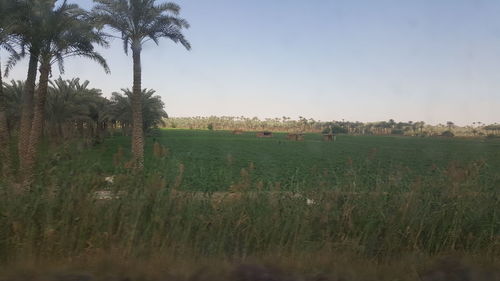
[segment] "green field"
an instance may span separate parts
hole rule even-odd
[[[249,171],[252,188],[257,187],[272,191],[278,187],[282,190],[295,191],[308,191],[312,189],[362,191],[409,191],[416,181],[445,181],[444,175],[448,175],[450,181],[459,181],[460,185],[465,185],[472,191],[491,191],[500,186],[500,146],[499,140],[427,138],[383,136],[338,136],[335,143],[323,142],[319,134],[307,134],[303,142],[288,141],[285,134],[275,134],[273,138],[256,138],[254,133],[246,133],[242,135],[233,135],[229,132],[217,131],[163,130],[156,136],[149,138],[146,150],[146,166],[148,171],[157,170],[163,171],[167,178],[175,177],[180,163],[185,167],[181,189],[197,191],[224,191],[241,180],[241,168]],[[104,144],[91,151],[83,153],[81,161],[99,172],[109,175],[120,173],[120,169],[113,166],[113,156],[120,146],[129,152],[129,137],[113,137],[106,140]],[[164,159],[160,160],[153,158],[152,145],[155,141],[168,148],[170,154]]]
[[[238,135],[220,131],[162,130],[147,139],[145,171],[140,175],[126,168],[130,137],[115,135],[94,146],[72,143],[45,149],[39,169],[39,176],[33,192],[20,196],[6,190],[0,198],[0,261],[5,263],[29,260],[52,260],[108,254],[145,259],[159,257],[187,262],[204,259],[231,260],[258,258],[327,268],[332,257],[354,257],[368,261],[398,260],[401,256],[432,257],[455,252],[466,257],[481,257],[497,263],[500,258],[500,144],[499,140],[397,137],[381,136],[338,136],[335,143],[322,142],[320,135],[308,134],[303,142],[287,141],[284,134],[277,134],[272,138],[256,138],[252,132]],[[216,202],[209,197],[199,197],[201,191],[230,191],[243,195],[239,199]],[[93,194],[100,190],[109,190],[118,196],[112,200],[98,200]],[[115,176],[112,184],[105,181],[108,176]],[[172,189],[178,190],[181,195],[172,196]],[[307,204],[306,198],[311,198],[314,204]],[[121,146],[124,154],[117,153]]]

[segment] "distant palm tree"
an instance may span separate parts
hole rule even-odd
[[[163,120],[168,117],[168,116],[164,109],[164,104],[162,101],[160,96],[156,95],[154,90],[150,89],[143,89],[141,96],[142,100],[141,105],[142,106],[141,110],[143,114],[143,126],[144,131],[161,125],[165,125]],[[131,100],[133,93],[130,89],[122,89],[123,94],[115,92],[112,94],[111,101],[111,118],[121,124],[122,128],[126,129],[133,123]]]
[[[160,38],[165,37],[177,43],[181,43],[185,48],[189,50],[191,46],[182,33],[182,29],[189,28],[188,22],[178,16],[180,8],[177,4],[171,3],[165,3],[159,4],[154,0],[94,0],[97,4],[93,10],[96,22],[103,26],[106,25],[120,33],[124,44],[124,50],[127,55],[129,48],[132,50],[133,66],[133,84],[132,107],[133,122],[132,141],[132,150],[137,169],[142,169],[144,158],[143,153],[144,149],[143,122],[143,118],[141,110],[141,57],[142,45],[146,42],[150,40],[158,44]]]
[[[19,109],[21,106],[21,100],[24,89],[25,82],[17,80],[17,81],[13,80],[9,83],[4,83],[3,93],[6,100],[7,109],[6,114],[7,112],[7,122],[9,133],[15,128],[19,127],[20,114]]]
[[[88,58],[100,64],[108,74],[109,69],[105,60],[101,55],[94,50],[94,43],[103,46],[107,46],[107,42],[103,38],[103,34],[95,30],[93,26],[89,23],[87,13],[75,4],[69,4],[64,0],[59,6],[48,9],[47,7],[39,12],[43,18],[42,25],[43,34],[40,49],[40,77],[35,99],[34,111],[25,166],[25,170],[23,172],[25,176],[24,183],[25,188],[32,183],[34,167],[38,150],[38,145],[42,135],[43,129],[45,106],[51,70],[53,64],[57,62],[60,72],[64,72],[64,59],[73,56],[79,56]]]
[[[78,134],[82,137],[84,136],[84,123],[86,126],[89,137],[96,137],[98,132],[99,122],[102,117],[100,111],[101,107],[105,107],[109,103],[102,95],[101,91],[97,89],[88,88],[89,81],[80,82],[80,79],[76,78],[69,80],[65,80],[59,78],[54,81],[50,81],[50,87],[48,93],[45,111],[46,119],[52,130],[52,135],[60,138],[73,135],[76,129]]]
[[[451,131],[454,127],[455,126],[453,122],[451,121],[447,121],[447,126],[449,131],[450,130]]]

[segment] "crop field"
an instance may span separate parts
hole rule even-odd
[[[257,138],[253,132],[236,135],[223,131],[161,130],[147,138],[145,170],[141,176],[127,168],[130,146],[129,137],[117,135],[106,138],[102,143],[88,146],[83,143],[73,143],[54,147],[46,146],[35,187],[31,193],[22,196],[6,191],[0,198],[0,260],[6,264],[29,260],[83,259],[106,254],[129,258],[172,260],[197,263],[203,260],[235,261],[256,258],[286,265],[293,264],[320,270],[330,268],[332,259],[352,263],[349,257],[373,266],[383,261],[396,261],[408,255],[415,259],[451,254],[473,258],[478,256],[496,264],[500,259],[500,144],[499,140],[401,137],[381,136],[337,136],[336,142],[323,142],[321,135],[307,134],[304,141],[288,141],[285,134],[275,133],[273,138]],[[105,199],[96,198],[95,193],[105,191],[112,195]],[[217,195],[227,195],[224,200],[213,199]]]
[[[338,136],[336,142],[323,142],[320,134],[306,134],[304,141],[288,141],[285,133],[275,133],[273,138],[256,138],[255,133],[247,132],[242,135],[233,135],[229,132],[219,131],[162,130],[148,140],[146,166],[148,170],[162,170],[167,178],[175,177],[179,171],[179,164],[184,168],[181,189],[195,191],[225,191],[242,181],[242,169],[245,177],[248,172],[249,185],[245,187],[250,189],[257,188],[265,190],[305,191],[316,190],[377,191],[409,191],[416,181],[457,181],[461,185],[467,185],[468,191],[492,191],[500,185],[500,144],[499,140],[430,138],[383,136]],[[120,146],[126,151],[130,151],[128,137],[112,137],[93,150],[84,153],[81,160],[97,171],[109,175],[119,173],[120,168],[113,165],[113,159]],[[153,146],[154,141],[166,148],[167,154],[161,161],[154,157]]]

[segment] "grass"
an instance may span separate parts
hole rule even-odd
[[[500,186],[500,142],[493,140],[396,137],[370,136],[339,136],[335,143],[321,142],[321,136],[314,134],[307,134],[304,142],[294,142],[285,140],[285,134],[275,134],[275,138],[265,139],[257,139],[253,133],[232,136],[230,132],[210,131],[167,130],[148,140],[146,154],[151,156],[153,144],[156,141],[167,147],[170,152],[167,160],[160,164],[152,157],[147,157],[146,162],[147,171],[164,168],[164,174],[168,177],[173,177],[178,171],[178,166],[183,163],[185,170],[183,180],[182,189],[189,190],[217,191],[226,190],[241,179],[241,169],[247,169],[252,162],[251,177],[255,183],[261,182],[262,188],[273,189],[278,185],[282,190],[305,191],[320,186],[322,190],[330,190],[341,189],[354,184],[363,191],[374,190],[384,190],[391,181],[399,181],[398,190],[408,190],[413,182],[418,178],[430,180],[451,169],[468,169],[472,165],[480,165],[481,172],[477,181],[481,181],[481,186],[475,186],[472,190],[479,188],[490,189]],[[129,139],[125,137],[115,137],[106,141],[102,146],[83,155],[78,161],[88,163],[95,171],[110,174],[119,172],[113,165],[113,156],[120,146],[129,152]]]
[[[252,134],[232,135],[228,132],[165,130],[147,139],[145,172],[136,175],[125,167],[129,148],[129,138],[120,136],[111,137],[91,149],[77,143],[44,150],[37,184],[32,192],[19,196],[9,191],[9,186],[4,182],[0,196],[0,264],[13,264],[24,261],[70,260],[111,254],[130,259],[147,259],[156,258],[197,261],[214,259],[230,261],[269,257],[276,261],[295,261],[310,264],[312,256],[326,258],[344,256],[379,263],[407,256],[430,257],[453,253],[471,258],[480,256],[493,263],[500,261],[500,172],[500,143],[496,140],[358,136],[339,136],[335,143],[322,142],[320,136],[311,134],[302,142],[287,141],[281,133],[270,139],[258,139]],[[196,193],[182,192],[172,197],[172,189],[183,191],[232,191],[242,195],[238,199],[225,201],[201,200]],[[97,200],[93,195],[95,191],[104,189],[121,194],[116,200]],[[115,174],[114,184],[107,183],[103,178]],[[263,190],[256,197],[247,191]],[[315,200],[313,205],[306,204],[305,197]],[[329,263],[316,262],[318,268]],[[300,192],[304,197],[295,196],[293,192]]]

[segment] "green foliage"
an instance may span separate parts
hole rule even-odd
[[[80,131],[85,127],[87,131],[94,131],[103,126],[118,123],[124,126],[131,125],[130,90],[123,90],[123,94],[114,92],[110,101],[104,97],[99,89],[89,88],[89,81],[81,81],[77,77],[67,81],[59,78],[50,82],[45,110],[46,122],[51,136],[62,136],[81,135]],[[142,97],[144,129],[146,131],[164,125],[164,119],[168,117],[164,109],[164,104],[159,95],[155,95],[155,91],[150,89],[144,89]],[[7,104],[7,113],[9,128],[14,130],[19,124],[21,100],[25,82],[19,81],[12,81],[3,85]]]
[[[164,104],[159,95],[155,95],[155,91],[151,89],[143,89],[141,96],[142,101],[143,129],[146,131],[152,128],[156,128],[164,124],[164,118],[167,118],[168,116],[164,109]],[[122,89],[123,94],[115,92],[112,94],[111,101],[111,118],[116,121],[125,126],[132,126],[132,113],[131,102],[132,92],[128,89]]]
[[[446,137],[453,137],[455,136],[454,133],[448,130],[446,132],[445,130],[442,134],[441,132],[441,136]]]
[[[19,197],[9,192],[5,183],[0,188],[0,260],[11,261],[29,258],[72,258],[89,252],[110,251],[125,257],[144,257],[153,256],[231,258],[271,254],[279,256],[320,252],[327,254],[348,252],[375,259],[395,257],[408,252],[437,255],[453,251],[495,258],[500,254],[495,234],[500,232],[498,221],[499,200],[498,195],[500,158],[497,141],[459,139],[339,136],[335,143],[321,142],[321,135],[307,134],[304,142],[283,142],[286,134],[275,134],[275,138],[259,139],[252,134],[232,135],[228,132],[168,130],[155,137],[158,151],[171,151],[159,157],[153,151],[153,139],[147,142],[144,174],[137,175],[127,170],[129,139],[125,137],[113,137],[91,150],[73,144],[61,149],[44,151],[38,180],[32,192]],[[229,191],[243,192],[239,201],[212,200],[196,191]],[[118,198],[111,200],[97,200],[93,193],[98,190],[108,190]],[[113,184],[106,182],[105,177],[115,175]],[[259,189],[265,193],[250,193]],[[314,201],[307,205],[306,198]]]
[[[404,133],[404,130],[400,129],[392,129],[391,132],[392,135],[404,135],[405,131]]]
[[[348,133],[348,130],[345,128],[338,125],[336,125],[328,124],[326,128],[322,130],[322,133],[325,134],[333,133],[334,134],[344,134]]]
[[[176,3],[157,4],[155,0],[136,0],[132,1],[110,0],[94,0],[97,4],[93,10],[93,20],[99,27],[108,26],[113,30],[121,34],[121,39],[123,40],[125,53],[128,53],[129,45],[133,50],[140,51],[142,44],[146,41],[151,40],[157,44],[162,37],[170,39],[176,43],[180,43],[187,49],[191,48],[190,44],[182,34],[182,30],[189,28],[189,24],[185,19],[178,17],[181,8]]]
[[[21,98],[24,88],[24,81],[15,81],[13,80],[9,83],[4,83],[4,94],[6,103],[7,113],[7,119],[10,131],[17,126],[20,118],[20,112]]]
[[[215,128],[214,127],[212,123],[210,123],[207,125],[207,129],[211,131]]]

